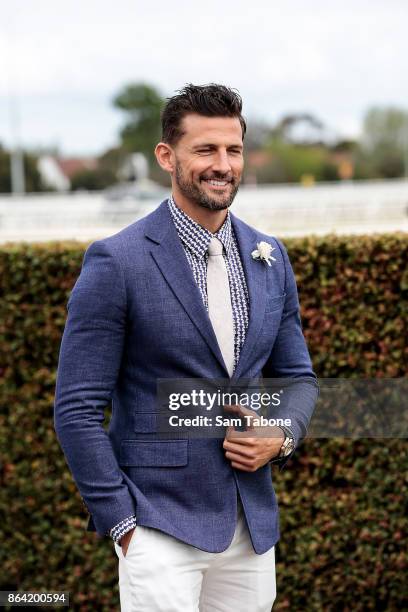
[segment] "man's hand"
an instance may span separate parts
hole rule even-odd
[[[134,528],[129,531],[120,539],[119,544],[122,548],[122,551],[125,558],[128,548],[129,544],[133,534],[136,528]]]
[[[277,456],[285,438],[285,435],[281,428],[274,426],[257,426],[250,423],[247,427],[247,431],[238,431],[233,427],[228,427],[223,445],[226,458],[230,460],[232,467],[249,472],[253,472],[269,462],[273,458]],[[240,405],[224,405],[225,410],[238,416],[249,416],[251,421],[252,419],[260,416],[254,411]]]

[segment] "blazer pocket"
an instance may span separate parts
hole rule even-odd
[[[120,453],[120,465],[124,466],[149,467],[174,467],[187,465],[188,461],[188,440],[169,440],[161,441],[139,440],[125,440],[121,442]]]
[[[284,295],[274,297],[269,299],[267,299],[267,303],[265,311],[265,313],[273,312],[280,309],[283,309],[284,304],[286,296],[286,293],[282,294]]]

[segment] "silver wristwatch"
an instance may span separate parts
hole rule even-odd
[[[284,427],[281,427],[285,435],[285,438],[281,446],[278,456],[278,458],[286,457],[292,452],[293,452],[295,446],[295,442],[292,434],[291,431]]]

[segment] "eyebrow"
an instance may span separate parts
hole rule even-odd
[[[217,148],[217,145],[216,145],[212,143],[203,143],[193,146],[193,150],[197,150],[203,148]],[[236,148],[243,149],[243,145],[236,143],[238,144],[231,144],[226,147],[228,148]]]

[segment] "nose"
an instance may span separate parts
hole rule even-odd
[[[216,156],[212,165],[212,169],[217,172],[223,175],[231,172],[231,166],[228,155],[226,150],[219,150]]]

